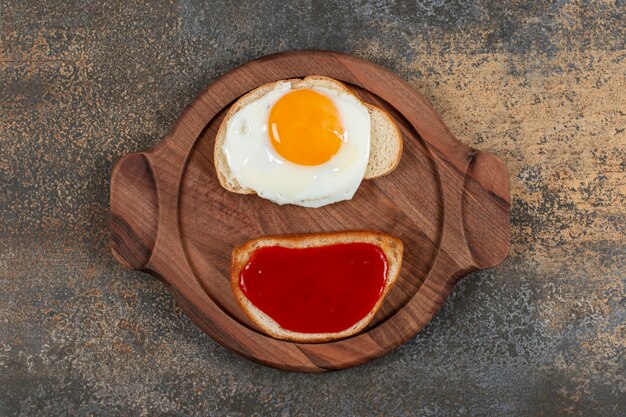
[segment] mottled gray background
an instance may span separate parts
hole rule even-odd
[[[164,1],[0,1],[0,416],[110,415],[175,416],[198,415],[469,416],[611,416],[626,415],[625,235],[626,189],[626,18],[624,1],[472,2],[462,0],[345,2],[338,6],[323,2],[204,3],[198,0]],[[319,375],[293,374],[266,368],[233,355],[199,331],[174,303],[162,284],[148,275],[124,270],[113,259],[107,246],[109,178],[113,164],[123,154],[148,148],[166,134],[180,112],[204,86],[229,69],[267,53],[306,48],[338,50],[369,59],[398,73],[431,100],[454,134],[468,144],[499,155],[510,168],[512,202],[512,246],[509,258],[495,269],[473,274],[461,283],[433,322],[418,336],[388,356],[356,369]]]

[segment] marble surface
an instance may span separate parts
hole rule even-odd
[[[489,2],[464,0],[343,2],[285,1],[236,2],[168,1],[0,1],[0,416],[172,416],[207,415],[454,416],[611,416],[626,415],[626,225],[626,6],[624,1]],[[166,134],[184,107],[209,83],[233,67],[269,53],[306,48],[337,50],[368,59],[396,72],[429,99],[455,135],[469,145],[501,156],[510,170],[512,205],[512,246],[509,258],[496,268],[472,274],[460,283],[438,316],[417,337],[382,359],[354,369],[318,375],[288,373],[270,369],[233,355],[201,332],[179,309],[161,283],[145,274],[125,270],[113,260],[107,244],[109,179],[113,163],[124,154],[148,148]]]

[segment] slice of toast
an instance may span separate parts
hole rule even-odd
[[[255,101],[274,89],[279,82],[291,82],[292,89],[313,88],[324,88],[355,95],[350,89],[342,83],[331,78],[320,76],[308,76],[303,79],[289,79],[265,84],[255,89],[238,99],[230,108],[221,124],[216,137],[214,151],[214,162],[218,178],[222,186],[229,191],[242,194],[255,194],[254,190],[241,185],[232,174],[223,146],[226,139],[227,124],[231,117],[248,104]],[[393,119],[386,111],[367,103],[363,103],[368,109],[370,115],[371,125],[370,155],[364,178],[371,179],[385,175],[393,171],[399,163],[402,154],[403,142],[401,132]]]
[[[401,266],[403,250],[403,245],[400,240],[380,232],[370,231],[352,231],[350,232],[342,232],[296,235],[266,236],[251,240],[233,250],[232,254],[231,275],[231,285],[236,299],[247,316],[264,331],[274,338],[304,343],[316,343],[349,337],[361,331],[372,319],[380,307],[385,297],[397,279]],[[289,248],[303,248],[325,246],[344,243],[370,243],[379,247],[386,255],[388,268],[384,288],[378,300],[372,309],[365,317],[349,328],[336,333],[303,333],[291,331],[283,328],[277,322],[254,305],[241,290],[239,282],[241,272],[247,265],[254,251],[260,248],[270,246],[277,246]]]

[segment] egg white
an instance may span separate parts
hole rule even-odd
[[[243,186],[254,190],[259,196],[280,204],[293,204],[306,207],[319,207],[339,201],[351,199],[362,181],[369,159],[371,122],[367,107],[353,95],[319,87],[312,89],[329,97],[337,108],[344,131],[344,139],[337,153],[327,162],[314,166],[306,166],[293,163],[283,158],[275,151],[268,134],[268,124],[269,114],[274,104],[284,95],[292,90],[291,83],[283,81],[276,84],[275,88],[255,101],[243,107],[232,116],[227,123],[226,138],[222,146],[233,176]]]

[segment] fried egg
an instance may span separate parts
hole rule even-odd
[[[347,92],[317,86],[293,89],[290,81],[282,81],[263,96],[239,109],[227,122],[226,137],[222,146],[233,176],[243,186],[253,190],[260,196],[279,204],[292,204],[308,207],[317,207],[352,198],[363,179],[369,159],[371,122],[368,109],[357,97]]]

